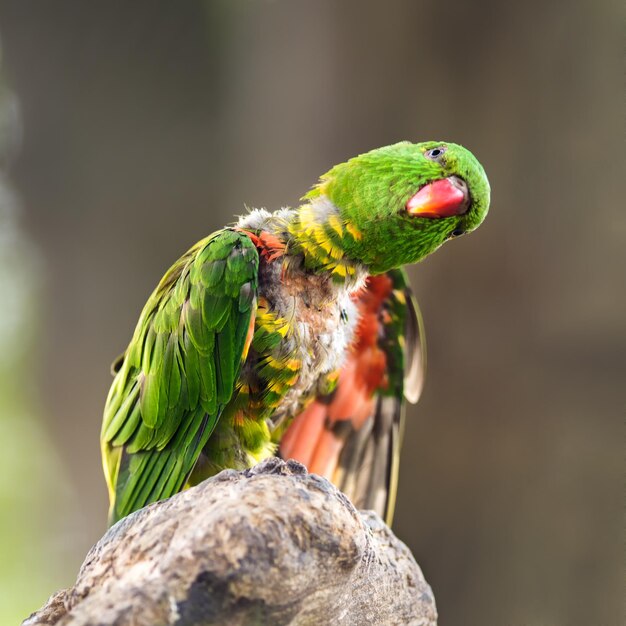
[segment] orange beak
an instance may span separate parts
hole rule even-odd
[[[465,181],[455,175],[444,179],[437,180],[424,186],[413,196],[409,200],[406,205],[407,212],[413,216],[429,218],[441,218],[464,214],[469,208],[470,204],[469,193]]]

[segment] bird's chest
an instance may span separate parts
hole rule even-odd
[[[347,289],[332,282],[329,278],[309,274],[303,271],[283,275],[280,262],[262,264],[259,279],[259,303],[250,363],[251,405],[262,408],[260,415],[271,417],[274,424],[295,415],[311,395],[324,388],[343,364],[346,353],[354,337],[357,318],[357,310]]]

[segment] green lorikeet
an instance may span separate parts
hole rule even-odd
[[[272,455],[295,459],[334,482],[360,508],[372,508],[390,521],[395,499],[404,398],[415,403],[421,391],[425,357],[421,318],[401,266],[419,261],[448,240],[475,229],[489,210],[490,188],[483,169],[471,152],[448,142],[400,143],[368,152],[332,168],[306,196],[298,208],[283,208],[272,214],[254,209],[233,226],[216,232],[197,243],[169,269],[145,305],[128,348],[114,366],[115,378],[107,399],[101,436],[104,470],[110,493],[110,523],[149,503],[165,498],[226,468],[244,469]]]

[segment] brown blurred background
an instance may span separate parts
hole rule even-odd
[[[623,608],[624,401],[626,334],[624,201],[616,183],[624,176],[621,5],[612,1],[503,3],[492,0],[463,3],[338,0],[154,2],[0,2],[2,148],[6,182],[0,206],[0,624],[15,623],[57,589],[71,583],[86,552],[105,530],[107,498],[101,471],[98,437],[111,360],[125,348],[145,299],[169,264],[191,244],[251,206],[293,205],[324,170],[348,156],[400,140],[447,139],[464,144],[478,155],[490,177],[493,193],[492,212],[479,232],[449,245],[412,271],[412,280],[426,317],[430,368],[423,398],[408,419],[395,530],[412,550],[436,593],[442,626],[626,624]]]

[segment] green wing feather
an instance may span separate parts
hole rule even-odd
[[[109,519],[111,524],[147,504],[170,496],[182,489],[225,406],[238,392],[238,375],[246,352],[250,320],[255,313],[259,260],[257,250],[247,235],[230,229],[217,232],[198,243],[171,267],[147,302],[122,361],[116,361],[116,375],[106,402],[101,437],[104,467],[110,494],[111,505]]]

